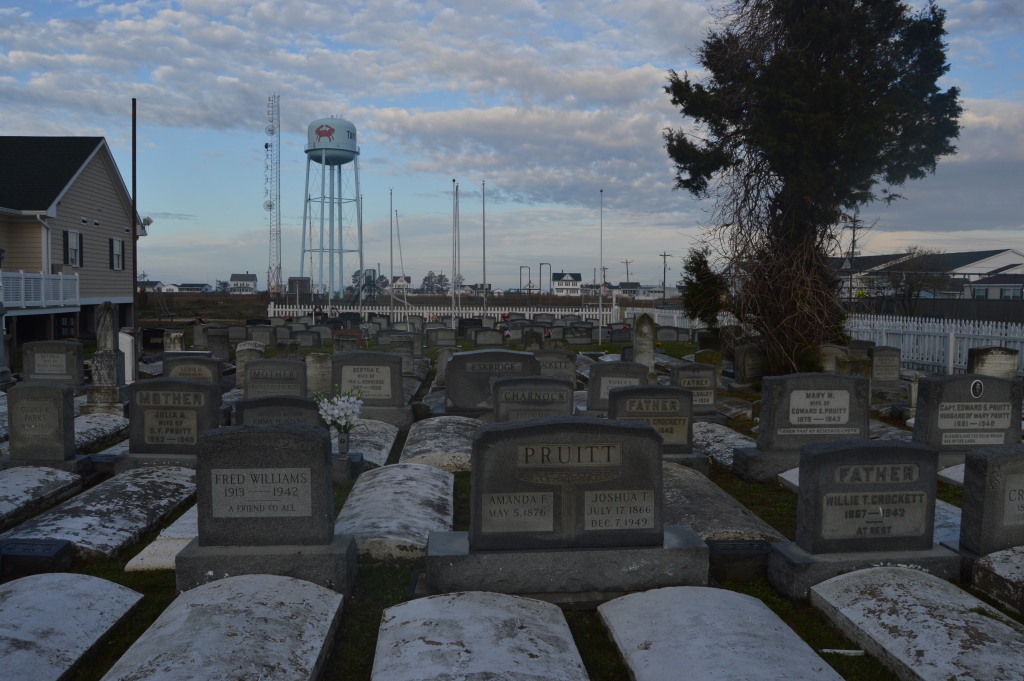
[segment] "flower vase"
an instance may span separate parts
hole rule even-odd
[[[338,434],[338,452],[341,454],[347,454],[349,449],[349,433],[340,429],[336,429]]]

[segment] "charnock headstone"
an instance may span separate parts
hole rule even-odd
[[[316,394],[329,395],[333,393],[333,362],[332,355],[324,353],[311,353],[305,357],[307,385],[307,394],[311,396]]]
[[[933,544],[936,493],[937,457],[935,451],[920,444],[886,440],[860,440],[812,444],[803,448],[800,455],[800,481],[798,495],[796,542],[775,543],[769,562],[769,580],[780,592],[791,598],[806,598],[811,587],[837,575],[886,562],[911,565],[946,579],[955,579],[959,570],[959,556]]]
[[[484,329],[475,333],[475,342],[477,346],[481,348],[490,347],[504,347],[504,337],[501,331],[494,329]]]
[[[1022,381],[966,374],[964,375],[920,378],[913,436],[913,440],[932,447],[939,451],[939,464],[941,468],[964,463],[964,452],[986,447],[1021,443],[1021,409]]]
[[[305,397],[307,393],[306,365],[303,361],[274,359],[248,361],[245,368],[244,391],[245,398],[264,397],[279,395]]]
[[[655,335],[655,324],[653,319],[649,314],[643,313],[636,319],[633,345],[634,349],[634,357],[632,361],[647,366],[649,373],[649,380],[656,380],[656,369],[654,353]]]
[[[307,397],[275,396],[240,400],[234,403],[234,425],[259,426],[300,425],[310,425],[326,427],[319,414],[318,406],[313,398]]]
[[[984,556],[994,552],[1024,545],[1024,445],[1015,444],[977,450],[967,454],[965,463],[959,547],[977,556]]]
[[[129,386],[130,395],[129,456],[133,464],[162,463],[194,468],[200,435],[220,425],[221,392],[219,385],[205,381],[176,378],[157,378],[138,382]]]
[[[356,570],[356,548],[353,536],[334,534],[331,444],[327,431],[320,427],[295,425],[257,427],[245,426],[226,427],[202,436],[196,471],[196,489],[198,512],[198,536],[176,556],[176,587],[182,592],[226,575],[277,574],[312,582],[344,594],[350,593]]]
[[[165,358],[163,362],[163,376],[167,378],[181,378],[206,381],[219,385],[221,380],[222,364],[219,359],[199,353],[183,353]]]
[[[545,376],[510,376],[496,379],[493,384],[494,420],[499,422],[546,418],[557,416],[572,416],[574,385],[565,379]]]
[[[836,363],[836,358],[842,356],[846,356],[850,353],[846,347],[830,344],[825,344],[818,347],[822,370],[826,373],[832,373],[837,370]]]
[[[701,452],[695,452],[693,448],[693,419],[692,394],[689,390],[672,386],[648,385],[614,388],[609,393],[608,419],[616,420],[641,421],[651,426],[662,438],[663,460],[689,466],[707,475],[709,471],[708,458]]]
[[[767,357],[763,348],[756,344],[749,343],[737,346],[734,350],[734,373],[736,384],[751,384],[754,380],[761,379],[766,372]]]
[[[58,468],[74,469],[70,462],[75,459],[74,398],[73,389],[69,386],[38,382],[24,382],[11,387],[7,393],[8,408],[7,413],[9,445],[9,465],[13,467],[21,465],[51,465]]]
[[[58,383],[76,388],[84,384],[84,372],[83,349],[81,343],[66,341],[36,341],[23,344],[23,372],[25,381],[44,381]]]
[[[468,416],[477,416],[494,411],[492,385],[495,379],[506,376],[537,376],[541,374],[539,360],[531,353],[503,350],[478,350],[469,352],[462,352],[454,354],[448,363],[445,389],[445,403],[446,413]]]
[[[1019,363],[1019,350],[995,346],[968,348],[967,368],[966,373],[1009,379],[1017,379]]]
[[[629,362],[608,362],[591,364],[588,384],[587,407],[587,412],[606,412],[608,408],[608,399],[609,391],[614,388],[648,384],[648,370],[646,365]]]
[[[230,361],[231,345],[228,336],[228,330],[225,328],[208,328],[206,332],[207,343],[210,351],[214,357],[226,363]]]
[[[273,347],[276,343],[276,329],[272,326],[252,326],[247,328],[247,336],[248,340],[258,342],[262,344],[266,347]]]
[[[265,359],[265,348],[264,344],[254,340],[238,342],[235,352],[236,380],[236,388],[244,389],[245,385],[245,367],[248,362],[252,361]]]
[[[678,584],[707,584],[707,547],[689,527],[663,526],[661,439],[648,425],[569,416],[533,421],[489,424],[481,428],[473,440],[469,533],[430,533],[425,567],[428,585],[442,592],[472,590],[528,594],[564,594],[554,600],[572,602],[574,592],[600,602],[617,593]]]
[[[544,349],[533,353],[540,363],[541,375],[561,378],[569,380],[575,386],[576,378],[575,353],[567,350],[552,350]]]
[[[810,444],[851,439],[869,439],[868,415],[870,400],[869,382],[866,378],[815,373],[800,373],[762,379],[762,405],[756,447],[735,448],[732,469],[739,477],[749,480],[768,480],[783,472],[799,465],[801,447]]]
[[[716,417],[716,398],[717,392],[716,369],[713,365],[694,363],[672,367],[671,384],[691,391],[692,397],[693,410],[695,417]]]
[[[402,386],[402,360],[399,355],[387,352],[365,351],[337,353],[333,356],[332,372],[333,383],[343,394],[353,389],[361,391],[363,403],[360,412],[361,418],[378,420],[406,429],[412,422],[412,408],[406,404]]]
[[[882,346],[875,346],[867,349],[867,355],[871,360],[871,378],[873,388],[885,390],[898,390],[900,383],[901,349],[896,347]]]

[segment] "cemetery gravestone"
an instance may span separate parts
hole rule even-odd
[[[228,340],[235,343],[247,340],[248,334],[247,326],[230,326],[227,328],[228,334]]]
[[[481,327],[483,326],[481,319],[471,318],[462,318],[458,320],[457,332],[460,337],[466,337],[468,328]]]
[[[228,336],[228,330],[225,328],[208,328],[206,332],[207,345],[213,356],[225,363],[230,361],[231,346]]]
[[[654,355],[655,331],[655,324],[650,315],[644,313],[637,318],[635,328],[634,353],[633,361],[648,366],[649,380],[656,380],[656,368]]]
[[[655,340],[658,342],[675,342],[679,341],[678,329],[674,327],[658,327],[655,332]]]
[[[76,451],[74,421],[73,389],[69,386],[38,382],[25,382],[12,387],[7,391],[8,410],[7,417],[10,448],[6,464],[11,467],[22,465],[42,465],[69,470],[76,470],[82,467],[84,457],[75,457]]]
[[[475,342],[477,346],[482,348],[487,347],[504,347],[504,337],[501,331],[494,329],[484,329],[476,333],[475,338]]]
[[[607,363],[596,363],[590,366],[590,372],[588,385],[587,412],[606,412],[608,408],[608,399],[609,391],[614,388],[648,384],[648,371],[646,366],[641,364],[628,362],[611,362]]]
[[[305,357],[306,371],[307,394],[311,396],[316,394],[329,395],[333,393],[333,384],[332,380],[333,364],[332,356],[324,353],[311,353]]]
[[[841,356],[846,356],[850,353],[847,348],[836,345],[827,344],[819,347],[819,355],[821,362],[823,371],[827,373],[832,373],[837,370],[836,359]]]
[[[959,544],[959,550],[968,552],[976,557],[1019,546],[1024,546],[1024,445],[1018,444],[988,448],[971,452],[966,456]]]
[[[197,471],[198,536],[176,557],[176,586],[182,592],[230,574],[279,574],[311,582],[346,595],[351,592],[356,570],[356,545],[351,535],[335,535],[330,437],[322,427],[290,425],[261,427],[237,426],[206,434],[201,440]]]
[[[634,353],[634,346],[630,344],[624,345],[620,348],[620,361],[627,362],[635,362]]]
[[[885,390],[894,390],[899,389],[901,356],[900,348],[884,346],[876,346],[867,349],[867,354],[871,361],[871,378],[873,388]]]
[[[322,325],[315,325],[308,330],[318,333],[321,338],[321,342],[330,342],[332,336],[333,330],[330,326]]]
[[[38,341],[25,343],[23,347],[23,372],[25,381],[44,381],[58,383],[76,388],[84,384],[84,372],[83,349],[81,343],[66,341]]]
[[[405,376],[415,377],[415,370],[414,345],[416,341],[415,336],[404,334],[393,334],[391,340],[390,351],[400,356],[402,364],[402,374]]]
[[[281,360],[302,361],[302,355],[299,341],[288,339],[281,339],[279,335],[275,348],[276,350],[276,355],[275,359]]]
[[[717,392],[716,369],[713,365],[694,363],[674,367],[672,368],[671,384],[691,391],[694,416],[716,416],[716,398]]]
[[[869,439],[868,414],[870,399],[869,383],[867,378],[809,373],[802,373],[775,377],[764,377],[762,385],[762,406],[756,447],[735,448],[732,469],[739,477],[749,480],[767,480],[800,464],[800,448],[809,444],[851,439]]]
[[[627,328],[626,329],[620,328],[612,328],[609,333],[608,340],[611,343],[627,343],[631,342],[633,338],[633,334],[631,330]]]
[[[445,405],[447,413],[468,416],[477,416],[493,411],[494,406],[492,387],[494,380],[506,376],[540,376],[540,363],[532,353],[501,350],[476,350],[478,351],[456,353],[448,362],[445,390]]]
[[[307,397],[276,396],[260,398],[243,399],[234,403],[235,414],[234,425],[257,426],[306,425],[326,427],[319,414],[318,407],[314,399]]]
[[[523,328],[523,343],[525,351],[536,351],[542,349],[544,340],[544,331],[543,327],[533,326],[528,326]]]
[[[97,347],[92,357],[91,383],[86,404],[81,407],[81,414],[108,414],[124,417],[127,398],[124,393],[125,379],[125,357],[119,348],[118,333],[116,322],[117,313],[113,303],[105,302],[97,306],[95,310]]]
[[[208,350],[209,348],[207,338],[207,330],[213,328],[223,328],[219,325],[213,324],[202,324],[193,326],[193,350]]]
[[[457,343],[456,330],[448,328],[439,328],[427,328],[426,331],[427,346],[431,348],[440,347],[456,347]]]
[[[391,344],[391,339],[394,334],[399,333],[391,329],[382,329],[376,332],[376,343],[378,347],[389,348]]]
[[[412,408],[406,404],[402,387],[402,358],[396,354],[384,352],[358,351],[334,354],[332,367],[333,383],[343,393],[353,390],[361,391],[363,403],[360,412],[361,418],[379,420],[406,429],[412,422]]]
[[[719,337],[715,331],[709,330],[698,330],[696,336],[696,342],[698,351],[705,350],[721,351],[721,345]]]
[[[265,359],[265,347],[261,342],[251,340],[249,341],[243,341],[237,344],[235,361],[236,371],[236,388],[244,389],[245,385],[245,367],[248,362],[252,361]]]
[[[273,347],[276,343],[276,329],[272,326],[253,326],[247,328],[247,339],[252,341],[261,343],[266,347]]]
[[[333,347],[334,353],[358,351],[360,346],[360,335],[355,335],[348,333],[335,332],[333,343]],[[358,334],[362,332],[356,332]]]
[[[1016,379],[1018,374],[1019,360],[1019,351],[1015,349],[993,346],[969,348],[966,373],[982,375],[1008,379]]]
[[[294,334],[293,338],[299,342],[300,348],[318,348],[322,346],[322,341],[321,336],[318,332],[312,331],[299,331]]]
[[[575,386],[576,380],[575,353],[567,350],[552,350],[544,349],[533,353],[540,363],[540,369],[541,375],[562,378],[568,380]]]
[[[302,397],[307,396],[307,386],[306,365],[303,361],[275,359],[264,359],[262,360],[251,360],[246,363],[244,385],[244,395],[246,399],[257,397],[266,397],[280,395]]]
[[[762,348],[755,344],[743,344],[734,349],[734,372],[736,383],[741,384],[749,384],[765,375],[766,371],[767,356]]]
[[[871,349],[875,348],[877,344],[873,341],[856,339],[851,339],[848,346],[850,355],[866,357],[866,356],[870,356]]]
[[[514,376],[495,379],[493,384],[494,418],[499,422],[546,418],[556,416],[572,416],[574,385],[565,379],[545,376]]]
[[[173,329],[165,329],[163,336],[163,351],[184,351],[184,334],[182,331]]]
[[[131,416],[129,428],[129,462],[134,465],[161,464],[194,468],[200,435],[217,427],[220,423],[221,390],[219,386],[206,381],[176,378],[158,378],[134,383],[129,387]]]
[[[157,351],[163,351],[163,346],[165,329],[161,328],[145,327],[141,329],[142,333],[142,346],[144,350]]]
[[[222,372],[222,364],[219,359],[200,353],[184,353],[164,358],[163,363],[163,376],[169,378],[180,378],[205,381],[213,383],[219,386]]]
[[[1022,381],[966,374],[956,376],[920,378],[913,440],[928,445],[939,451],[939,464],[941,468],[964,463],[964,452],[986,447],[1021,443],[1021,407]]]
[[[701,452],[693,452],[693,420],[692,393],[685,389],[672,386],[649,385],[614,388],[609,393],[608,418],[614,420],[640,421],[648,424],[662,437],[663,460],[688,466],[707,475],[709,470],[708,458]]]
[[[591,328],[588,324],[587,326],[574,326],[566,327],[563,333],[565,339],[569,345],[574,346],[590,345],[592,342],[592,333]]]

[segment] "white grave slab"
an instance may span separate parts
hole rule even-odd
[[[68,573],[49,573],[29,576],[0,585],[0,658],[3,678],[12,680],[57,681],[70,671],[84,654],[143,598],[141,594],[120,585],[92,576]]]
[[[699,450],[703,450],[705,454],[724,467],[731,469],[733,453],[733,449],[739,447],[748,447],[753,445],[754,440],[731,429],[724,425],[713,423],[696,421],[693,426],[693,448]]]
[[[676,681],[682,679],[785,679],[789,681],[836,681],[843,679],[775,614],[757,598],[729,591],[705,587],[669,587],[621,597],[598,606],[598,613],[623,657],[634,681]]]
[[[881,440],[912,441],[913,435],[912,430],[901,429],[882,422],[869,420],[869,438]]]
[[[355,536],[359,557],[379,560],[406,559],[420,559],[424,557],[429,533],[433,531],[451,531],[453,520],[453,497],[454,475],[434,467],[417,464],[397,464],[374,469],[359,476],[335,522],[335,535],[344,534]]]
[[[175,569],[175,558],[180,551],[198,535],[198,517],[197,506],[194,505],[160,533],[156,539],[127,563],[125,567],[125,572],[136,571],[159,570],[166,569],[171,570]]]
[[[785,541],[785,537],[702,474],[688,467],[666,462],[663,466],[663,503],[662,518],[665,525],[688,525],[704,540],[752,540]]]
[[[288,577],[268,575],[247,575],[221,579],[182,593],[142,635],[103,677],[103,681],[193,681],[197,679],[246,679],[266,681],[309,681],[316,678],[328,654],[342,603],[342,595],[312,583]]]
[[[1018,613],[1024,613],[1024,546],[1019,546],[989,554],[976,562],[973,569],[973,579],[976,586]]]
[[[229,405],[246,398],[244,396],[244,389],[235,388],[222,394],[222,406]]]
[[[6,393],[0,393],[0,442],[6,442],[8,438],[8,403]]]
[[[470,471],[470,466],[473,436],[484,423],[477,419],[460,416],[441,416],[412,423],[400,457],[400,463],[414,463],[430,465],[452,473]]]
[[[23,466],[0,471],[0,531],[6,530],[34,514],[81,491],[82,481],[80,476],[70,472],[45,467]]]
[[[400,428],[382,421],[366,419],[358,419],[356,426],[349,432],[349,452],[359,452],[363,454],[364,462],[373,467],[384,466],[390,454]],[[332,443],[333,451],[337,451],[337,430],[332,428]]]
[[[841,632],[878,658],[901,678],[925,681],[947,681],[951,679],[1024,679],[1024,626],[1008,618],[957,587],[924,572],[903,567],[879,567],[861,570],[835,577],[811,588],[811,603]]]
[[[586,681],[588,676],[561,610],[555,605],[516,596],[482,592],[462,592],[417,599],[385,610],[381,621],[371,679],[375,681],[452,681],[456,679],[515,679],[525,681]]]
[[[92,415],[76,416],[75,421],[75,435],[76,453],[84,454],[97,449],[107,447],[128,438],[129,434],[129,420],[121,416],[106,414],[90,414]]]
[[[949,484],[962,488],[964,481],[964,474],[965,464],[959,464],[938,471],[938,479]]]
[[[0,540],[10,537],[63,539],[73,542],[75,557],[81,559],[113,558],[142,535],[158,526],[171,514],[195,496],[194,470],[175,467],[153,467],[135,469],[117,475],[1,535]]]

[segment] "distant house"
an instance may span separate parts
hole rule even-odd
[[[231,294],[242,295],[255,295],[257,290],[257,275],[246,272],[245,274],[231,274],[229,281],[229,290]]]
[[[982,295],[980,290],[989,286],[973,286],[978,280],[994,276],[1024,274],[1024,253],[1013,249],[945,253],[897,254],[830,258],[830,262],[837,271],[843,283],[843,296],[849,295],[851,286],[853,290],[870,292],[885,289],[887,281],[899,281],[911,275],[920,277],[943,278],[947,283],[943,291],[926,291],[924,297],[958,297],[962,295],[989,297],[989,292]],[[1001,294],[997,285],[993,283],[994,298],[998,299]]]
[[[160,281],[138,281],[138,288],[139,292],[161,292],[167,289],[165,287]]]
[[[979,300],[1021,300],[1024,295],[1024,273],[1019,274],[998,274],[993,276],[981,278],[964,285],[964,297]]]
[[[391,289],[398,293],[402,291],[407,292],[411,289],[411,276],[392,276]]]
[[[620,295],[633,297],[636,298],[640,294],[641,286],[639,282],[619,282],[618,288],[619,288]]]
[[[170,293],[175,293],[179,292],[179,286],[174,284],[167,284],[163,286],[163,292]]]
[[[213,288],[211,285],[203,283],[183,283],[178,286],[179,292],[186,293],[205,293],[212,292]]]
[[[469,284],[463,286],[462,290],[464,294],[478,296],[482,296],[484,291],[484,284]],[[486,284],[486,290],[488,295],[492,295],[492,288],[490,284]]]
[[[553,292],[555,295],[566,296],[579,295],[582,278],[581,273],[572,273],[560,272],[558,273],[553,273],[551,279],[553,287]]]

